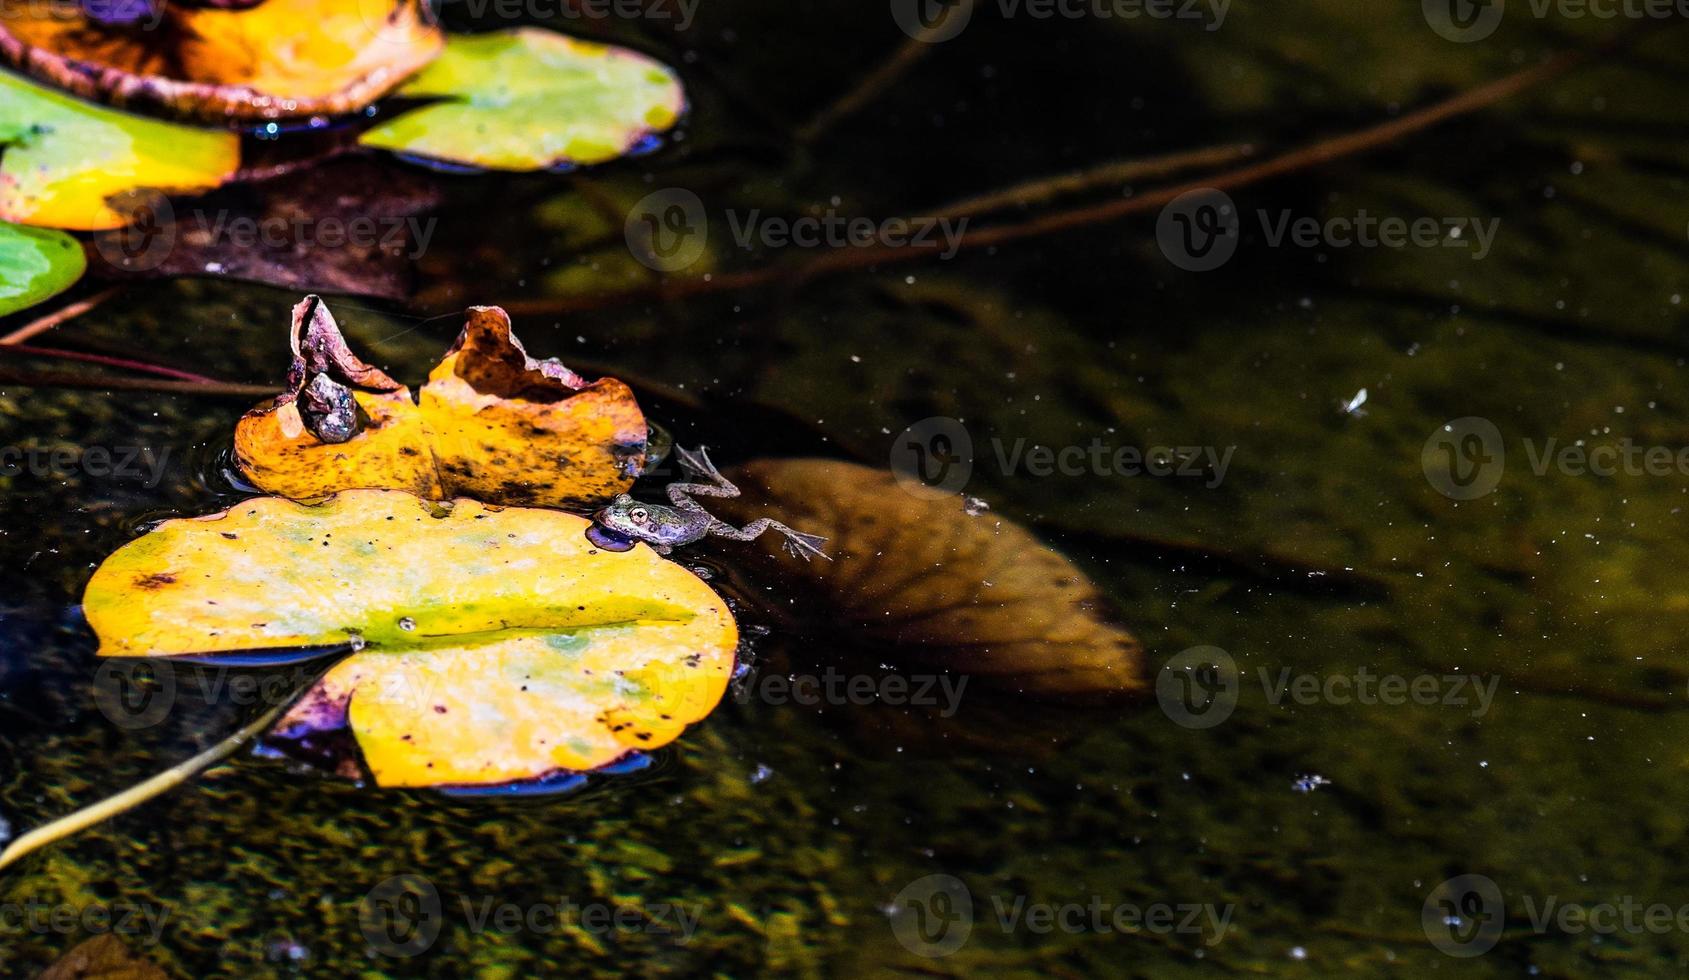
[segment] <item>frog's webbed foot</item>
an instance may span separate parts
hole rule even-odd
[[[812,554],[828,561],[832,560],[820,547],[827,539],[823,537],[799,532],[781,525],[775,525],[784,536],[783,547],[788,554],[808,561]]]
[[[733,540],[742,541],[754,540],[767,530],[774,530],[784,536],[783,547],[791,555],[808,560],[812,555],[831,560],[820,547],[827,539],[823,537],[799,532],[777,521],[762,517],[740,530],[719,521],[711,527],[710,533]]]

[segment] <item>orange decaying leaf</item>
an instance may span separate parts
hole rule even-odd
[[[447,493],[510,504],[580,507],[603,501],[627,489],[643,465],[648,431],[646,422],[629,387],[609,377],[590,384],[554,359],[536,362],[512,334],[508,315],[497,307],[474,307],[459,338],[420,390],[420,404]]]
[[[325,305],[311,296],[294,309],[293,338],[294,358],[287,390],[272,405],[256,408],[241,419],[235,433],[236,457],[245,475],[264,492],[302,499],[354,488],[395,488],[430,497],[468,496],[494,503],[573,508],[589,507],[627,489],[644,464],[648,428],[631,389],[611,378],[589,383],[554,360],[536,361],[525,353],[502,309],[472,307],[464,331],[422,388],[420,406],[412,401],[409,390],[352,355]],[[346,390],[360,410],[349,438],[339,438],[322,419],[321,398]]]
[[[267,0],[244,11],[162,4],[156,21],[120,26],[100,22],[69,3],[24,4],[0,24],[0,59],[83,97],[122,106],[149,107],[203,120],[269,119],[355,112],[386,93],[441,53],[445,37],[421,0]]]
[[[247,478],[263,491],[297,499],[324,495],[338,490],[363,487],[402,489],[431,499],[442,496],[422,417],[406,388],[352,354],[328,310],[318,297],[310,296],[294,307],[291,340],[293,358],[287,390],[270,405],[253,409],[240,420],[235,429],[235,456]],[[312,430],[299,405],[304,387],[321,375],[347,388],[367,421],[351,441],[329,443]]]

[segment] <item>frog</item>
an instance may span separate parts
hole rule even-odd
[[[671,506],[641,502],[624,492],[593,515],[593,523],[585,534],[592,543],[606,551],[625,552],[642,540],[660,554],[669,555],[674,548],[714,536],[737,541],[752,541],[770,529],[784,535],[783,547],[790,554],[808,561],[813,556],[832,560],[820,547],[827,538],[797,531],[778,521],[763,517],[739,529],[714,517],[693,496],[733,498],[741,495],[739,488],[720,473],[709,458],[706,446],[690,452],[678,446],[674,449],[677,461],[690,478],[709,482],[676,482],[666,488]]]

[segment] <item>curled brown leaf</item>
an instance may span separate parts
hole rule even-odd
[[[1030,694],[1065,699],[1098,700],[1146,691],[1143,647],[1130,632],[1110,620],[1102,594],[1082,571],[1019,525],[990,513],[969,515],[959,496],[899,482],[891,473],[833,459],[755,460],[728,474],[744,491],[739,499],[714,502],[721,517],[741,521],[771,516],[807,533],[825,535],[831,561],[805,561],[761,547],[748,552],[778,570],[780,583],[798,587],[808,598],[807,610],[834,634],[869,643],[880,652],[990,681]]]

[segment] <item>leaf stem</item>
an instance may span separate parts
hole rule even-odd
[[[159,796],[184,783],[231,755],[248,741],[265,731],[290,705],[292,701],[284,701],[265,712],[244,727],[203,752],[121,792],[29,831],[11,842],[0,854],[0,870],[32,853]]]
[[[38,347],[17,343],[5,344],[0,342],[0,356],[39,357],[90,363],[119,368],[185,381],[200,383],[218,383],[216,379],[193,373],[146,362],[111,356],[53,348]]]
[[[53,372],[19,372],[0,369],[0,385],[14,385],[24,387],[136,391],[216,397],[240,397],[245,398],[273,396],[282,392],[278,386],[234,383],[213,380],[195,381],[168,379],[140,378],[112,375]]]
[[[17,345],[41,333],[48,331],[69,320],[88,312],[121,292],[122,286],[112,286],[69,304],[54,312],[40,317],[0,338],[0,346]]]

